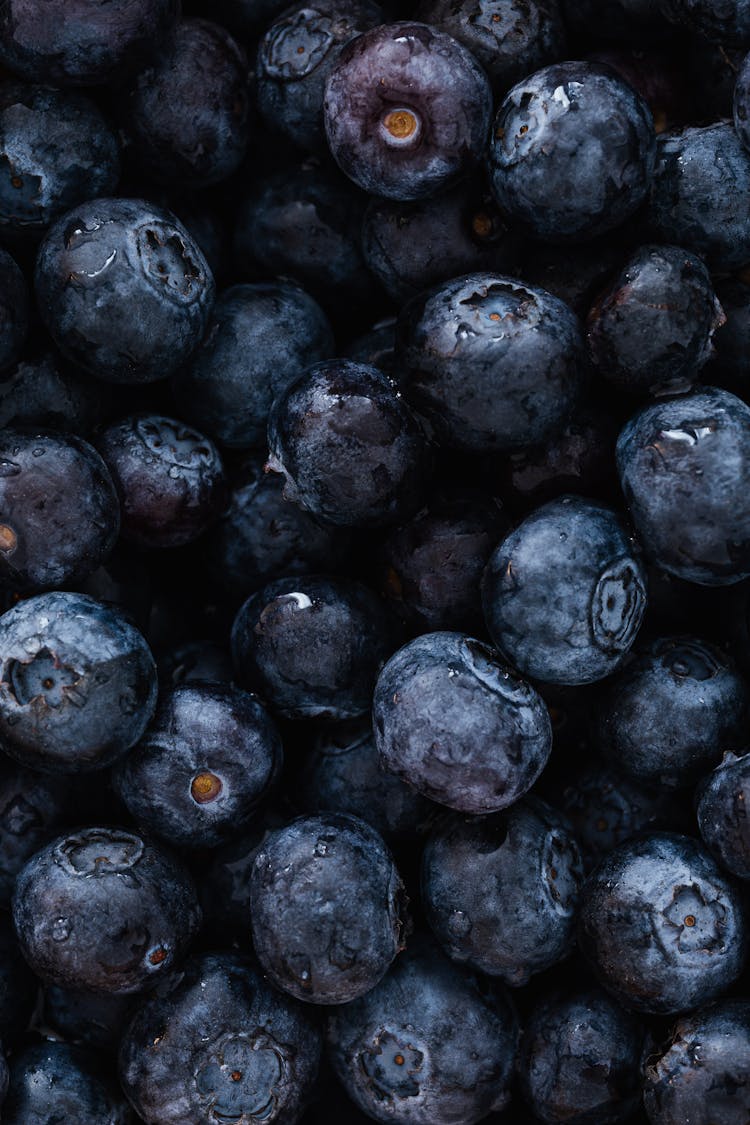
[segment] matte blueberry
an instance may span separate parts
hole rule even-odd
[[[25,277],[13,258],[6,251],[0,250],[0,371],[5,372],[20,360],[29,329],[29,294]]]
[[[10,1069],[10,1085],[2,1110],[4,1125],[45,1125],[57,1121],[70,1125],[130,1125],[133,1119],[121,1090],[105,1071],[97,1055],[64,1043],[47,1041],[27,1046],[12,1058]]]
[[[730,872],[741,879],[750,880],[750,825],[746,808],[750,803],[750,754],[735,754],[728,751],[716,769],[705,778],[697,792],[697,816],[699,829],[705,844],[719,862]]]

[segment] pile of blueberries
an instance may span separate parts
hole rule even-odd
[[[750,0],[297,0],[1,0],[0,25],[0,1113],[4,1125],[474,1125],[749,1125],[750,1098]]]

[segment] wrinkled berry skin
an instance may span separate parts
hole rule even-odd
[[[140,547],[161,548],[181,546],[196,539],[222,511],[227,495],[222,461],[216,447],[205,435],[177,420],[158,415],[144,414],[129,417],[105,429],[97,438],[98,448],[112,475],[121,503],[121,533],[124,539]]]
[[[258,851],[253,865],[250,887],[250,915],[254,949],[268,977],[277,986],[298,999],[320,1005],[344,1004],[363,995],[378,983],[404,945],[406,899],[401,879],[388,849],[375,829],[361,819],[334,812],[300,818],[271,834]]]
[[[298,4],[285,10],[268,27],[259,44],[257,63],[258,107],[269,133],[286,137],[292,144],[304,150],[322,154],[327,152],[323,115],[323,102],[326,81],[345,44],[366,30],[380,25],[383,21],[382,9],[372,0],[319,0],[312,4]]]
[[[679,1018],[664,1046],[648,1057],[645,1064],[643,1097],[645,1110],[652,1125],[682,1125],[686,1122],[696,1125],[732,1125],[747,1120],[750,1112],[750,1002],[744,999],[730,999],[721,1001]]]
[[[669,1014],[689,1009],[713,999],[731,985],[742,971],[747,947],[746,906],[738,888],[718,867],[700,844],[685,836],[654,832],[621,845],[607,856],[584,883],[579,910],[578,944],[606,988],[626,1007],[652,1014]]]
[[[739,756],[727,751],[723,760],[712,773],[707,776],[698,790],[697,815],[700,832],[705,844],[718,861],[730,872],[741,879],[750,880],[750,831],[746,809],[750,804],[750,753]]]
[[[88,378],[68,368],[51,350],[26,357],[5,373],[0,383],[0,429],[48,429],[86,437],[101,418],[102,404],[97,385]]]
[[[481,814],[502,810],[520,798],[534,783],[547,762],[551,745],[551,724],[547,708],[536,691],[501,663],[497,653],[479,641],[453,632],[433,632],[420,636],[400,649],[383,668],[374,691],[373,716],[376,743],[383,767],[398,776],[432,800],[462,812]]]
[[[724,751],[738,751],[746,742],[750,703],[750,692],[733,663],[719,647],[694,637],[667,637],[652,642],[625,667],[594,704],[594,730],[597,746],[615,765],[641,782],[654,787],[690,785],[718,763]]]
[[[321,1035],[311,1015],[301,1006],[270,987],[256,971],[250,959],[233,953],[208,954],[188,960],[184,968],[169,975],[155,992],[142,1003],[126,1029],[119,1055],[120,1080],[131,1102],[147,1125],[182,1125],[186,1122],[261,1121],[274,1125],[294,1125],[300,1119],[317,1073],[321,1052]]]
[[[240,683],[257,692],[273,711],[288,719],[349,719],[366,713],[370,707],[374,683],[382,665],[398,643],[398,635],[377,596],[365,586],[355,581],[316,575],[284,578],[271,582],[246,601],[237,614],[232,629],[233,658]]]
[[[654,240],[681,245],[701,257],[712,272],[726,273],[739,269],[750,262],[750,156],[730,122],[718,122],[706,126],[690,127],[662,134],[657,140],[656,164],[646,215],[647,226]]]
[[[645,552],[660,568],[679,578],[708,587],[735,583],[750,575],[750,406],[722,389],[707,387],[692,394],[648,406],[627,422],[617,442],[617,468],[628,509]]]
[[[327,1037],[330,1062],[351,1099],[371,1118],[380,1122],[397,1122],[406,1125],[472,1125],[508,1103],[518,1035],[515,1016],[503,988],[493,982],[480,982],[468,971],[449,962],[429,941],[414,942],[377,987],[361,998],[336,1010],[329,1020]]]
[[[646,608],[645,572],[619,515],[605,504],[568,495],[537,508],[501,542],[489,560],[483,578],[483,600],[485,616],[491,637],[505,657],[524,675],[554,684],[582,684],[594,682],[614,672],[622,663],[634,641]]]
[[[248,64],[243,50],[225,28],[208,20],[187,19],[177,23],[159,49],[158,57],[137,75],[121,94],[120,113],[135,158],[146,174],[156,181],[179,189],[200,188],[220,182],[236,171],[245,156],[249,130]]]
[[[701,259],[679,247],[648,245],[640,248],[629,258],[618,275],[596,301],[589,313],[587,325],[587,341],[590,358],[601,377],[625,392],[636,394],[662,394],[689,390],[713,352],[713,334],[726,321],[708,272]]]
[[[525,224],[536,237],[556,242],[577,242],[614,229],[632,215],[645,199],[653,173],[655,156],[655,135],[652,115],[644,100],[609,68],[586,62],[567,61],[544,68],[522,80],[509,91],[496,116],[489,152],[492,185],[502,210]]]
[[[507,452],[543,443],[564,427],[583,391],[585,351],[578,319],[565,304],[545,291],[494,273],[479,273],[454,279],[417,296],[400,313],[397,334],[397,363],[401,385],[408,400],[432,423],[441,442],[471,452]]]
[[[708,39],[716,41],[722,44],[750,47],[750,3],[746,0],[729,0],[723,3],[716,3],[716,0],[658,0],[658,6],[665,16],[674,23],[686,26]]]
[[[155,719],[138,745],[120,762],[114,776],[115,789],[142,830],[156,834],[178,848],[212,847],[247,830],[257,806],[267,797],[281,770],[282,750],[280,734],[262,706],[251,695],[229,685],[214,683],[193,683],[162,693]]]
[[[29,328],[29,293],[24,275],[12,257],[3,250],[0,250],[0,372],[5,372],[20,359]]]
[[[0,239],[39,238],[50,224],[71,208],[94,197],[112,194],[116,189],[120,174],[119,146],[114,131],[94,101],[77,92],[56,90],[7,80],[0,85]]]
[[[85,579],[105,560],[115,545],[120,525],[119,503],[112,479],[101,457],[88,443],[71,434],[61,435],[45,432],[4,430],[0,436],[0,580],[11,589],[26,591],[62,586]]]
[[[565,958],[572,950],[577,897],[584,876],[580,851],[563,816],[544,803],[530,797],[491,817],[448,818],[430,835],[423,853],[421,887],[428,923],[450,958],[516,987],[526,984],[531,977]]]
[[[333,355],[334,341],[330,324],[317,302],[300,288],[286,281],[231,286],[216,301],[205,339],[173,381],[173,391],[183,418],[199,427],[225,446],[235,448],[265,446],[268,418],[274,399],[308,367]]]
[[[122,1092],[102,1069],[99,1058],[79,1048],[60,1042],[46,1042],[28,1045],[13,1057],[10,1069],[10,1087],[2,1107],[3,1125],[42,1125],[47,1122],[59,1121],[71,1125],[130,1125],[133,1119]]]
[[[421,427],[392,380],[375,368],[339,358],[313,366],[291,384],[274,403],[268,424],[269,468],[285,476],[284,496],[326,523],[350,527],[380,527],[413,514],[423,497],[433,459]]]
[[[166,378],[184,362],[203,337],[214,300],[214,281],[204,255],[190,234],[170,212],[141,200],[104,198],[79,205],[53,224],[39,248],[34,281],[42,319],[64,356],[93,375],[108,382],[134,384]]]
[[[13,919],[22,952],[36,974],[46,981],[66,987],[119,994],[138,992],[172,967],[186,951],[200,924],[201,914],[192,880],[176,859],[155,845],[124,829],[87,827],[51,842],[24,867],[17,880],[13,900]]]
[[[51,777],[4,761],[0,782],[0,903],[5,910],[9,908],[15,880],[20,870],[42,846],[59,834],[72,812],[71,788],[59,776]],[[3,747],[7,754],[7,742]]]
[[[114,81],[127,70],[140,64],[160,41],[177,16],[178,0],[80,0],[47,0],[41,5],[34,0],[5,0],[0,11],[0,61],[10,70],[28,80],[59,86],[95,85]]]
[[[402,21],[377,27],[352,40],[342,51],[327,80],[324,101],[325,128],[331,152],[342,170],[358,185],[373,195],[402,200],[421,199],[452,183],[476,166],[482,154],[491,117],[492,97],[487,78],[472,54],[449,35],[424,23]]]
[[[553,994],[536,1005],[526,1023],[518,1067],[523,1094],[538,1120],[549,1125],[615,1125],[629,1120],[638,1108],[641,1091],[641,1059],[645,1041],[644,1027],[600,989],[589,988],[569,995]]]

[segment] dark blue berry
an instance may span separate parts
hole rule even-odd
[[[750,755],[727,752],[721,763],[705,779],[698,789],[697,814],[699,829],[706,846],[725,868],[741,879],[750,880],[750,822],[747,809],[750,805]]]
[[[43,1125],[57,1121],[72,1125],[128,1125],[132,1119],[122,1092],[103,1067],[95,1054],[64,1043],[49,1041],[28,1046],[13,1057],[10,1067],[10,1085],[2,1109],[4,1125]]]

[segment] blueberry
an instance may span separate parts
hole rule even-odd
[[[559,245],[541,241],[525,240],[521,262],[517,272],[526,284],[544,289],[567,304],[584,320],[593,301],[619,267],[632,242],[632,234],[629,240],[626,232],[606,233],[583,243]]]
[[[9,907],[16,877],[21,869],[43,845],[59,834],[65,821],[70,821],[73,807],[71,787],[59,777],[50,777],[5,761],[0,781],[0,901],[5,909]],[[7,742],[3,746],[7,753]]]
[[[452,816],[439,825],[427,841],[422,860],[422,892],[428,923],[448,955],[453,959],[516,987],[526,984],[532,974],[541,972],[565,958],[572,951],[577,897],[584,876],[580,851],[563,816],[544,803],[530,797],[495,815],[469,818]]]
[[[160,684],[167,688],[178,687],[190,683],[207,680],[229,685],[233,677],[233,670],[231,656],[227,648],[217,642],[208,640],[188,641],[160,654],[157,663]]]
[[[153,994],[142,1003],[126,1029],[120,1049],[120,1077],[124,1089],[141,1118],[149,1125],[183,1125],[187,1122],[260,1121],[280,1125],[294,1125],[300,1119],[317,1074],[321,1050],[321,1037],[313,1017],[300,1005],[268,986],[248,959],[230,952],[193,958],[183,969],[170,974]]]
[[[745,880],[750,880],[750,833],[746,808],[750,803],[750,754],[736,755],[728,750],[721,763],[704,780],[698,790],[697,815],[700,832],[706,846],[723,866],[734,875]]]
[[[625,498],[644,550],[659,567],[678,578],[707,586],[736,583],[750,574],[750,406],[724,390],[708,387],[694,393],[650,405],[634,416],[623,429],[617,443],[617,466]]]
[[[44,1023],[67,1042],[100,1051],[113,1053],[117,1050],[125,1024],[133,1004],[133,997],[66,989],[50,984],[44,991],[43,1005]]]
[[[0,436],[0,580],[11,588],[25,591],[69,584],[86,578],[105,560],[114,546],[119,530],[119,506],[112,478],[99,454],[83,440],[72,435],[57,435],[50,432],[14,431],[5,429]]]
[[[689,837],[654,832],[618,846],[599,864],[582,888],[577,942],[607,989],[627,1007],[650,1014],[671,1014],[710,1001],[729,987],[741,973],[747,950],[747,925],[745,905],[738,889],[720,870],[702,846]]]
[[[265,446],[268,416],[274,399],[310,365],[328,358],[334,353],[334,340],[329,322],[317,302],[300,288],[284,281],[232,286],[223,292],[216,302],[204,341],[173,381],[173,389],[182,417],[203,429],[223,445],[234,448]]]
[[[454,182],[476,165],[482,154],[492,108],[491,90],[483,70],[466,48],[441,30],[423,23],[403,21],[379,26],[361,35],[344,47],[327,80],[324,101],[325,128],[332,154],[343,171],[362,188],[376,195],[399,200],[421,199]]]
[[[499,204],[508,214],[526,224],[535,236],[555,242],[580,241],[616,228],[636,211],[646,197],[654,168],[655,136],[652,116],[644,100],[609,68],[584,62],[566,61],[541,69],[513,86],[497,112],[489,154],[493,187]]]
[[[502,986],[481,981],[465,970],[448,962],[430,943],[421,942],[401,956],[381,983],[365,996],[336,1010],[328,1023],[329,1057],[335,1072],[353,1101],[373,1120],[411,1125],[472,1125],[508,1103],[516,1049],[517,1034],[515,1016]]]
[[[395,522],[415,512],[423,496],[431,466],[430,450],[420,424],[402,398],[394,382],[377,369],[342,359],[315,364],[284,390],[274,404],[269,420],[268,437],[270,452],[268,468],[285,476],[285,496],[322,520],[338,526],[375,527]]]
[[[395,346],[395,330],[396,322],[394,317],[387,317],[377,323],[353,340],[345,353],[347,357],[358,363],[376,367],[398,382],[394,350]]]
[[[10,1082],[8,1094],[2,1106],[3,1122],[9,1125],[45,1125],[56,1120],[71,1125],[127,1125],[132,1120],[122,1092],[102,1067],[97,1056],[65,1043],[48,1042],[29,1045],[13,1057],[10,1068]]]
[[[722,44],[736,45],[750,47],[750,3],[746,0],[727,0],[723,3],[717,4],[712,0],[658,0],[658,7],[668,19],[680,25],[684,25],[710,40],[714,40]]]
[[[507,659],[524,675],[554,684],[585,684],[601,679],[615,671],[623,662],[637,634],[646,606],[645,573],[619,515],[607,505],[568,495],[536,509],[500,543],[487,564],[483,581],[484,612],[491,637]]]
[[[497,653],[479,641],[453,632],[435,632],[422,635],[401,648],[384,666],[375,689],[373,715],[376,743],[384,768],[397,775],[427,797],[459,811],[482,814],[502,810],[520,798],[536,780],[547,762],[551,744],[551,724],[547,708],[535,690],[502,664]]]
[[[0,372],[5,372],[20,359],[29,329],[29,296],[25,277],[13,258],[6,251],[0,250]]]
[[[31,353],[6,372],[0,383],[0,428],[5,429],[49,429],[86,437],[102,417],[102,402],[96,385],[61,361],[51,350],[35,354]]]
[[[13,901],[13,920],[24,957],[43,981],[77,989],[124,994],[140,991],[169,969],[186,951],[199,926],[201,915],[193,882],[177,860],[157,846],[124,829],[87,827],[53,841],[33,857],[18,876]]]
[[[583,391],[585,351],[578,320],[568,306],[544,291],[494,273],[479,273],[451,280],[413,299],[401,312],[398,323],[397,363],[403,374],[400,381],[406,398],[431,422],[443,443],[473,452],[511,451],[543,443],[564,427]]]
[[[272,808],[261,810],[253,820],[251,829],[242,836],[210,850],[193,865],[203,916],[203,930],[215,938],[218,944],[225,947],[230,943],[246,948],[250,947],[250,934],[249,930],[251,873],[255,858],[269,834],[287,823],[289,818]]]
[[[688,77],[684,62],[679,52],[673,53],[658,47],[643,49],[625,49],[614,45],[608,48],[595,50],[587,56],[589,60],[609,66],[616,71],[621,78],[635,89],[647,103],[652,113],[657,136],[667,130],[686,124],[695,119],[695,87]],[[650,7],[650,0],[646,0],[646,8]]]
[[[79,205],[52,225],[38,251],[35,279],[36,293],[43,321],[63,353],[76,364],[105,381],[130,384],[149,382],[167,377],[185,361],[204,335],[214,298],[214,282],[202,252],[182,224],[167,211],[139,199],[99,199]]]

